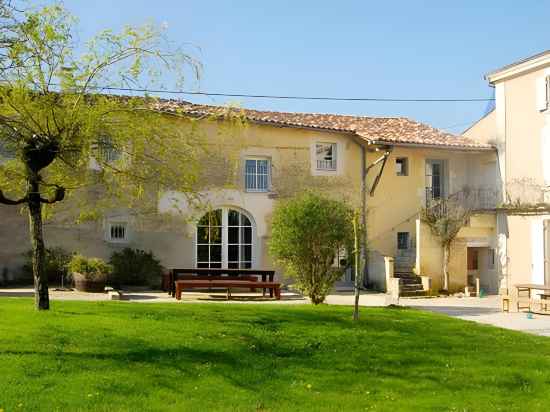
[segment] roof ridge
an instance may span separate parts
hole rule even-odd
[[[194,103],[183,100],[173,99],[161,99],[159,100],[178,102],[191,105],[193,106],[209,108],[231,108],[263,113],[275,113],[279,114],[300,115],[327,116],[334,116],[351,118],[368,119],[404,119],[404,117],[398,116],[378,116],[356,115],[345,114],[326,112],[300,112],[271,110],[259,109],[236,106],[230,106],[206,104]]]

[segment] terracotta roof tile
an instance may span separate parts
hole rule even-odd
[[[281,112],[234,108],[230,109],[243,114],[248,121],[271,124],[278,126],[282,126],[319,129],[353,134],[367,141],[374,143],[397,144],[407,144],[448,147],[460,149],[481,150],[494,149],[491,145],[485,144],[463,136],[450,134],[434,128],[428,125],[405,118],[389,117],[373,117],[327,114]],[[194,116],[200,116],[223,115],[228,109],[221,106],[200,105],[178,100],[166,100],[162,99],[156,101],[155,106],[160,110],[172,112],[179,111]]]

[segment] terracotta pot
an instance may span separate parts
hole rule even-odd
[[[76,272],[73,276],[75,287],[78,291],[84,292],[95,293],[102,293],[105,291],[106,281],[105,279],[101,280],[89,280],[83,275]]]

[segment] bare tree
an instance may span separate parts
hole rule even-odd
[[[447,292],[449,288],[449,265],[452,241],[453,242],[461,229],[466,226],[471,215],[472,209],[468,202],[461,202],[447,198],[425,208],[421,212],[421,220],[429,226],[433,234],[438,237],[443,251],[443,262],[442,289]]]

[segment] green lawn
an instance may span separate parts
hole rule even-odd
[[[402,309],[362,309],[360,323],[352,323],[350,307],[295,305],[155,304],[132,304],[121,302],[54,302],[50,313],[35,313],[30,299],[2,298],[0,302],[0,409],[6,411],[120,411],[172,410],[177,411],[227,410],[248,411],[337,411],[370,410],[535,411],[550,408],[550,339],[523,334],[465,322],[434,314]]]

